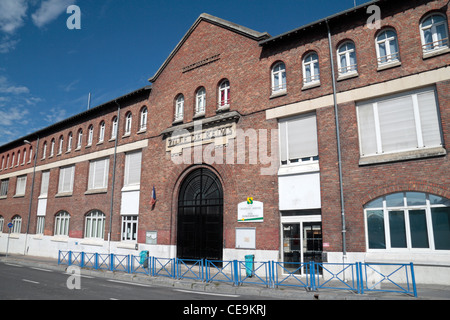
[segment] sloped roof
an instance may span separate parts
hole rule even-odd
[[[271,36],[266,32],[261,33],[248,28],[225,20],[208,14],[206,13],[202,13],[177,45],[155,74],[155,75],[148,80],[153,83],[159,76],[184,43],[195,29],[202,21],[206,21],[210,23],[229,30],[259,42],[260,41],[270,38]]]

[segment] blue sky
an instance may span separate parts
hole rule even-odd
[[[148,80],[157,70],[200,14],[204,12],[261,32],[267,32],[274,36],[352,7],[355,0],[230,0],[226,1],[204,0],[0,0],[0,145],[19,138],[83,111],[87,108],[88,93],[92,93],[91,106],[96,106],[149,84]],[[71,15],[66,12],[69,5],[77,5],[81,11],[81,29],[68,30],[66,22]],[[367,0],[356,0],[358,6]]]

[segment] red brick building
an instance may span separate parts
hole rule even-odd
[[[379,1],[371,2],[274,37],[204,14],[199,17],[150,80],[150,85],[0,147],[0,245],[6,242],[7,223],[14,222],[10,248],[16,252],[56,257],[58,250],[97,252],[127,252],[144,249],[159,257],[205,258],[222,260],[241,259],[247,254],[255,254],[256,260],[274,260],[287,262],[326,261],[415,262],[418,266],[418,281],[434,282],[429,271],[450,283],[446,270],[450,262],[450,190],[448,150],[450,135],[449,9],[446,1]]]

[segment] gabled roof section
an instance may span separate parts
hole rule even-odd
[[[366,11],[368,6],[389,1],[387,0],[373,0],[332,15],[314,22],[307,24],[292,30],[276,36],[265,39],[259,42],[259,45],[262,46],[275,43],[278,41],[306,30],[321,25],[330,21],[336,20],[346,16],[349,14],[359,12],[363,12],[367,13]]]
[[[159,76],[184,43],[195,29],[202,21],[206,21],[210,23],[229,30],[249,38],[258,42],[272,37],[266,32],[261,33],[248,28],[225,20],[208,14],[203,12],[187,32],[158,70],[153,77],[148,80],[153,83]]]

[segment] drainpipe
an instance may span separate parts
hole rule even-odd
[[[35,149],[34,156],[34,163],[33,168],[32,183],[30,195],[30,200],[29,205],[28,216],[26,234],[25,238],[24,255],[26,255],[28,250],[27,249],[27,243],[29,232],[31,214],[33,198],[34,187],[35,181],[35,176],[36,170],[37,160],[39,149],[39,144],[40,138],[41,137],[37,136],[36,151]],[[24,143],[29,144],[31,147],[31,142],[27,141],[29,140],[24,140]]]
[[[339,177],[340,197],[341,209],[342,231],[342,242],[343,260],[345,260],[347,251],[346,250],[346,226],[345,213],[344,198],[342,176],[342,169],[341,152],[340,141],[339,118],[337,100],[336,83],[335,76],[334,59],[331,38],[330,28],[327,19],[326,22],[327,29],[328,37],[332,74],[333,96],[334,104],[335,120],[337,140],[338,165],[339,169]]]
[[[119,134],[120,122],[120,110],[121,108],[119,103],[115,99],[115,103],[116,103],[118,107],[117,112],[117,124],[116,131],[114,148],[113,161],[112,185],[111,195],[110,210],[110,219],[108,237],[108,252],[110,255],[111,251],[111,243],[112,223],[113,209],[114,203],[115,181],[116,168],[117,148]]]

